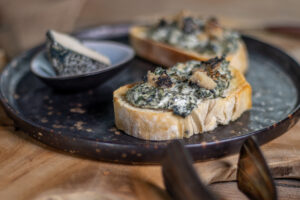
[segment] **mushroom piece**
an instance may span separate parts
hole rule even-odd
[[[206,72],[200,71],[195,71],[191,77],[190,80],[191,82],[195,83],[200,87],[202,87],[206,89],[212,90],[213,89],[217,86],[216,82],[205,73]]]

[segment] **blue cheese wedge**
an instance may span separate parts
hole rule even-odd
[[[58,76],[65,76],[78,75],[95,72],[103,68],[107,67],[111,64],[109,58],[103,55],[102,55],[95,51],[84,46],[81,42],[74,38],[70,36],[53,30],[49,30],[46,34],[47,38],[47,51],[48,57]]]

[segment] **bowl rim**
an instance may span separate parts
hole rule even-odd
[[[45,54],[46,52],[45,46],[34,55],[30,61],[30,71],[36,76],[43,79],[52,80],[59,80],[57,81],[64,80],[71,80],[80,78],[84,78],[92,76],[95,76],[120,67],[122,66],[134,58],[135,54],[133,48],[128,45],[121,43],[108,40],[94,41],[96,40],[81,40],[82,43],[90,43],[107,44],[115,46],[117,46],[128,52],[128,57],[125,59],[113,65],[109,65],[109,66],[93,72],[75,75],[59,76],[46,76],[42,75],[35,70],[33,66],[35,61],[36,61],[38,56],[40,56],[40,54]],[[52,64],[49,61],[50,65]]]

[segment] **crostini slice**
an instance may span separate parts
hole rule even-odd
[[[167,67],[171,67],[179,62],[185,62],[189,60],[194,60],[205,61],[210,59],[214,57],[213,55],[203,54],[198,53],[194,51],[189,50],[177,47],[164,43],[152,40],[147,37],[147,33],[150,27],[142,26],[133,26],[130,30],[130,42],[136,53],[139,56],[157,64]],[[231,53],[226,56],[226,60],[230,61],[230,65],[238,70],[243,74],[247,71],[248,67],[248,55],[246,45],[241,39],[238,43],[237,50],[233,53]]]
[[[251,87],[242,74],[236,68],[230,68],[232,79],[231,77],[229,87],[219,97],[202,100],[188,115],[182,116],[175,114],[173,110],[143,108],[135,106],[128,102],[126,95],[130,89],[141,83],[129,84],[121,87],[113,92],[113,99],[115,119],[115,124],[117,128],[132,136],[142,139],[149,140],[165,140],[185,138],[191,137],[192,135],[210,131],[216,128],[218,124],[226,125],[231,121],[233,121],[240,117],[242,113],[251,108],[252,104],[251,95]],[[192,73],[198,76],[194,77],[203,77],[199,70]],[[213,85],[207,85],[208,88]],[[191,78],[193,81],[194,75]]]

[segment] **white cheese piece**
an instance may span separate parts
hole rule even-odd
[[[57,42],[64,47],[73,51],[80,54],[95,60],[105,64],[109,65],[111,64],[109,58],[93,50],[86,47],[80,42],[76,39],[72,37],[62,33],[52,30],[50,30],[50,34],[54,37],[55,41]]]

